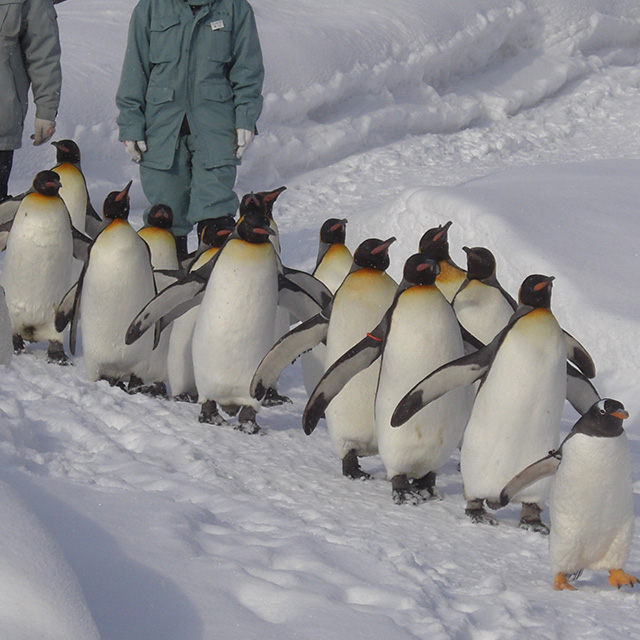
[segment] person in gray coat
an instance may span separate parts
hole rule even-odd
[[[8,183],[13,161],[14,150],[21,147],[24,124],[28,106],[28,94],[30,85],[36,110],[34,123],[33,144],[37,146],[47,141],[53,136],[60,97],[61,87],[60,44],[56,12],[53,5],[64,0],[0,0],[0,203],[7,198]]]
[[[117,95],[119,138],[134,161],[139,163],[142,188],[150,204],[168,204],[173,211],[173,231],[180,257],[187,253],[187,236],[195,224],[236,213],[239,200],[233,190],[240,157],[253,137],[257,120],[262,108],[263,60],[253,11],[247,0],[139,0],[131,16],[127,46]]]

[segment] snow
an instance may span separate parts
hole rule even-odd
[[[407,639],[598,638],[637,637],[638,590],[611,590],[604,574],[585,571],[575,593],[553,591],[547,538],[517,529],[516,507],[497,512],[499,527],[473,525],[465,516],[456,455],[437,478],[442,500],[415,507],[394,505],[379,457],[362,461],[376,480],[357,483],[344,479],[323,425],[308,438],[299,422],[306,399],[298,363],[286,369],[279,385],[294,404],[260,411],[264,438],[197,423],[198,406],[136,396],[87,380],[81,353],[69,369],[47,364],[42,344],[0,368],[1,636],[8,639],[55,638],[129,640],[392,638]],[[463,246],[488,246],[497,257],[499,280],[513,295],[529,273],[554,274],[553,310],[562,325],[588,348],[599,370],[595,382],[601,394],[621,400],[627,407],[636,509],[640,498],[638,253],[640,186],[640,4],[632,0],[353,0],[349,1],[253,0],[266,62],[265,109],[258,125],[260,133],[243,158],[237,192],[288,186],[275,206],[285,264],[309,270],[314,264],[319,226],[328,217],[348,218],[347,242],[352,250],[366,237],[395,237],[390,274],[397,278],[425,229],[453,220],[449,235],[453,258],[464,266]],[[117,141],[114,98],[133,0],[68,1],[57,6],[63,47],[64,87],[56,137],[78,141],[94,206],[133,177],[133,224],[139,226],[145,203],[134,166]],[[27,125],[24,148],[16,153],[10,188],[14,194],[26,189],[36,171],[54,164],[54,149],[29,146]],[[626,570],[640,575],[640,531],[636,532]],[[567,404],[562,429],[568,430],[578,416]]]

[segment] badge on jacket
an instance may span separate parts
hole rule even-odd
[[[211,29],[215,31],[215,30],[219,30],[224,28],[224,21],[222,20],[215,20],[217,21],[212,21],[210,24]]]

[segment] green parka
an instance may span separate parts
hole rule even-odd
[[[59,104],[61,87],[60,46],[56,12],[52,0],[0,0],[0,150],[14,150],[21,146],[24,121],[28,106],[28,91],[31,83],[37,118],[55,121]]]
[[[142,164],[153,169],[169,169],[173,161],[177,140],[185,114],[199,151],[203,152],[206,168],[237,164],[235,129],[253,130],[262,108],[262,87],[264,72],[260,46],[252,8],[246,0],[189,0],[189,4],[199,6],[195,14],[183,0],[140,0],[131,16],[128,40],[116,102],[119,110],[118,123],[120,140],[146,140],[148,150],[143,156]]]

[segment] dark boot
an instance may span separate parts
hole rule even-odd
[[[355,449],[351,449],[342,460],[342,472],[344,476],[354,479],[369,479],[372,477],[361,469],[358,460],[357,454]]]

